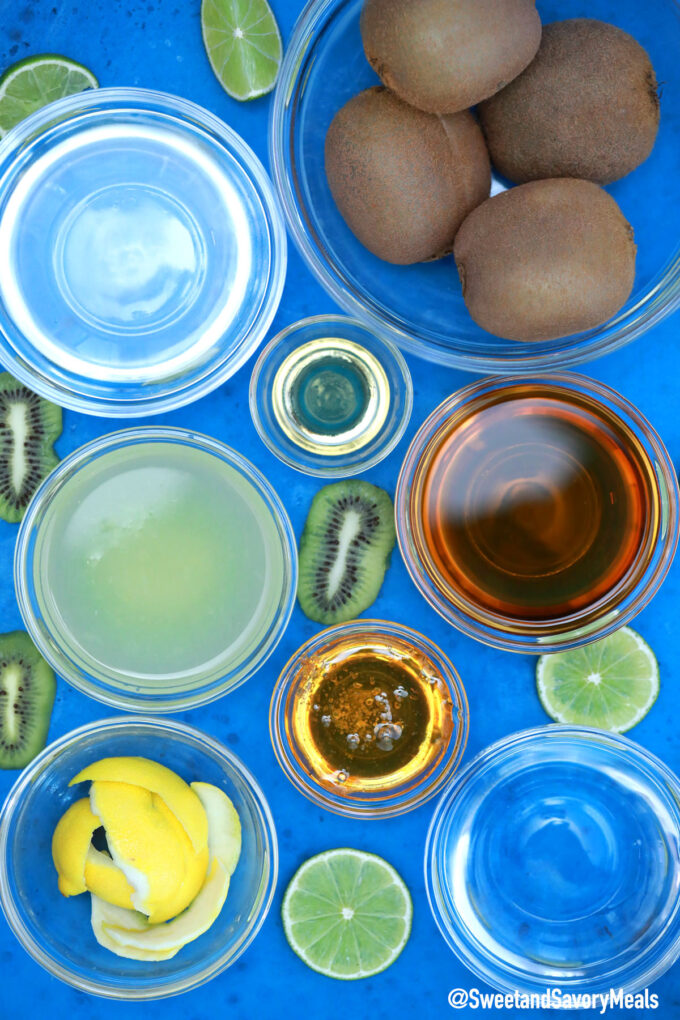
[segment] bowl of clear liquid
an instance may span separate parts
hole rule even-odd
[[[59,100],[25,119],[0,142],[0,358],[6,368],[41,395],[67,407],[102,416],[141,416],[175,408],[206,394],[232,375],[252,354],[265,335],[280,301],[286,269],[286,234],[269,179],[254,154],[236,133],[211,113],[184,99],[146,90],[117,88],[91,91]]]
[[[262,441],[284,463],[310,475],[347,477],[368,470],[387,456],[399,442],[408,424],[412,408],[413,393],[410,372],[398,349],[388,341],[364,328],[358,321],[339,315],[322,315],[301,320],[276,335],[260,353],[252,374],[250,388],[250,408],[253,421]]]
[[[541,993],[556,988],[572,995],[605,993],[614,988],[630,993],[646,988],[680,957],[680,785],[676,776],[655,756],[625,737],[587,728],[552,725],[511,735],[482,752],[456,779],[438,805],[429,830],[425,855],[427,893],[434,918],[449,946],[475,975],[503,992]]]

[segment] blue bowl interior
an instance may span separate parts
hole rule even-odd
[[[482,370],[537,364],[536,358],[564,366],[624,342],[619,336],[622,325],[632,329],[644,310],[637,307],[653,294],[680,253],[680,61],[680,9],[674,0],[650,0],[645,4],[621,6],[612,0],[539,0],[538,6],[543,22],[585,16],[612,22],[633,35],[648,50],[661,85],[661,125],[657,143],[649,160],[629,176],[608,187],[634,228],[638,246],[637,274],[633,294],[622,312],[606,326],[573,337],[542,343],[516,343],[495,338],[475,325],[466,310],[453,258],[406,267],[389,265],[369,253],[353,236],[339,213],[328,188],[324,167],[324,141],[331,120],[339,108],[361,89],[380,83],[364,57],[359,28],[362,0],[337,0],[303,61],[294,98],[294,191],[319,273],[331,277],[337,297],[347,310],[381,320],[391,336],[420,355]],[[504,189],[508,184],[496,176],[492,191]]]
[[[236,954],[264,903],[275,863],[275,848],[271,845],[262,808],[254,792],[236,768],[193,737],[176,732],[168,735],[157,727],[133,724],[125,728],[104,729],[80,736],[73,745],[47,758],[34,781],[26,788],[14,813],[7,821],[8,830],[6,866],[10,893],[28,934],[57,967],[65,969],[74,983],[94,982],[106,995],[126,988],[156,990],[181,982],[190,986],[207,969],[218,968],[226,956]],[[66,898],[59,893],[51,853],[51,836],[61,815],[73,801],[87,794],[89,783],[69,788],[68,781],[85,765],[106,756],[141,755],[167,765],[189,782],[197,780],[212,783],[224,790],[232,800],[241,819],[243,843],[241,856],[232,880],[227,900],[217,920],[203,936],[185,946],[173,959],[151,963],[122,959],[99,946],[90,927],[90,894]]]

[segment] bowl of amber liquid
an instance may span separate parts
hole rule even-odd
[[[308,799],[338,814],[362,818],[382,818],[406,813],[435,796],[457,768],[465,748],[468,729],[468,708],[465,690],[454,667],[440,649],[420,633],[398,624],[379,620],[358,620],[329,628],[304,644],[286,664],[274,689],[270,709],[270,731],[277,760],[290,780]]]
[[[671,460],[660,438],[639,411],[616,392],[583,376],[568,373],[522,379],[497,376],[459,390],[434,411],[415,436],[400,473],[395,501],[398,542],[409,573],[425,598],[447,620],[468,635],[492,646],[519,652],[550,652],[578,646],[602,637],[629,622],[653,597],[668,572],[678,541],[678,483]]]

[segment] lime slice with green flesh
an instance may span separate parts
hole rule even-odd
[[[0,79],[0,137],[30,114],[55,100],[90,89],[98,87],[98,81],[87,68],[67,58],[52,54],[28,57],[9,68]]]
[[[253,99],[268,93],[273,89],[277,79],[282,57],[282,40],[276,20],[267,0],[202,0],[201,22],[204,45],[212,68],[225,91],[234,98],[241,101]]]
[[[378,856],[351,849],[337,849],[322,853],[306,861],[295,874],[284,896],[282,915],[286,936],[292,949],[311,968],[329,977],[351,980],[372,976],[389,967],[399,955],[407,942],[411,930],[412,906],[408,889],[394,868]]]
[[[537,666],[537,687],[540,700],[546,712],[557,722],[578,725],[585,725],[621,733],[630,729],[646,715],[656,699],[659,691],[659,670],[655,656],[644,640],[632,629],[625,627],[603,639],[580,648],[540,657]]]

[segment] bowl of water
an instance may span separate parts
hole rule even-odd
[[[146,415],[179,407],[207,393],[230,377],[252,354],[266,334],[280,301],[286,269],[286,233],[269,178],[254,154],[234,131],[208,111],[183,99],[147,90],[114,88],[90,91],[58,100],[25,119],[0,142],[0,257],[4,268],[0,282],[0,360],[10,372],[41,395],[67,407],[102,416],[123,417]]]
[[[680,955],[680,782],[656,756],[624,737],[589,728],[551,725],[508,736],[483,752],[457,777],[437,806],[428,834],[425,856],[426,889],[435,921],[449,946],[476,976],[503,992],[542,993],[554,987],[571,994],[603,994],[616,987],[630,993],[643,989],[663,974]]]
[[[513,342],[494,337],[477,326],[467,313],[453,257],[409,266],[390,265],[371,254],[352,234],[335,205],[326,180],[323,143],[334,114],[357,92],[380,83],[365,57],[358,24],[363,0],[311,0],[301,14],[287,47],[273,103],[270,126],[270,166],[292,238],[315,277],[343,310],[406,351],[437,363],[482,374],[567,368],[608,353],[640,336],[675,310],[680,303],[680,177],[677,172],[677,121],[680,110],[680,7],[675,0],[648,0],[644,5],[631,0],[592,0],[585,6],[578,0],[538,0],[537,6],[543,22],[586,16],[615,24],[636,38],[648,52],[662,86],[660,130],[653,153],[637,170],[607,188],[634,229],[638,247],[636,280],[629,301],[611,321],[586,332],[548,342]],[[508,186],[497,174],[492,183],[492,194]]]
[[[11,929],[25,950],[50,974],[86,993],[123,1000],[151,1000],[189,991],[205,983],[234,963],[256,937],[270,908],[276,884],[278,861],[276,832],[269,806],[254,776],[231,751],[204,733],[174,721],[125,716],[88,724],[59,738],[45,749],[18,778],[0,812],[0,902]],[[225,904],[215,922],[200,938],[186,944],[172,959],[150,963],[121,958],[98,945],[90,926],[90,899],[87,894],[66,898],[59,894],[51,852],[52,833],[63,812],[84,793],[79,786],[69,787],[69,781],[85,766],[106,756],[143,756],[168,766],[188,782],[200,781],[215,784],[230,797],[239,815],[242,828],[242,849]]]

